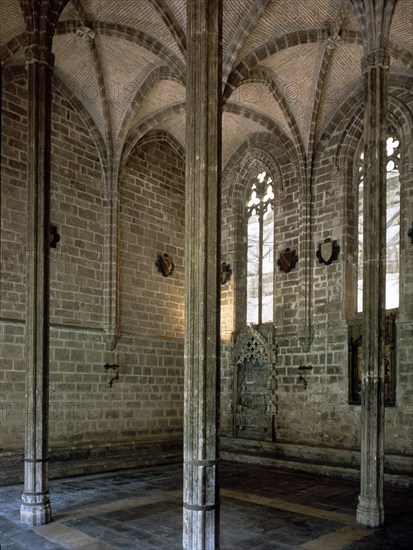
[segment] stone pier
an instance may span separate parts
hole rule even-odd
[[[27,185],[28,191],[26,261],[27,268],[26,321],[26,412],[24,489],[20,511],[21,523],[30,526],[40,525],[50,522],[52,517],[48,485],[48,434],[49,388],[49,290],[50,206],[50,150],[51,128],[51,86],[54,58],[49,45],[35,43],[26,48],[26,67],[28,71],[28,164]]]
[[[183,547],[187,550],[211,550],[219,548],[219,509],[218,468],[219,451],[218,434],[219,403],[220,293],[219,269],[220,263],[220,205],[221,183],[221,47],[222,1],[194,0],[188,3],[187,60],[186,210],[186,246],[185,255],[186,285],[186,299],[184,413],[184,496]]]

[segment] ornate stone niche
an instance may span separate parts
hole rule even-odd
[[[358,314],[349,324],[349,404],[360,404],[361,400],[363,365],[363,348],[362,350],[363,319],[362,314]],[[395,405],[396,399],[396,329],[395,314],[387,312],[385,326],[385,395],[384,399],[385,405],[390,406]]]
[[[276,374],[275,370],[276,358],[276,347],[274,343],[273,327],[269,331],[267,339],[251,326],[247,326],[237,339],[234,352],[234,435],[241,438],[275,440],[275,419],[276,409],[274,392],[276,385]]]

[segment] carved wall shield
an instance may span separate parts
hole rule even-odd
[[[280,271],[287,273],[291,271],[296,265],[298,261],[298,257],[295,249],[286,248],[283,252],[281,252],[277,263],[279,267]]]
[[[335,239],[333,242],[329,237],[322,243],[320,243],[316,255],[319,260],[319,263],[323,263],[326,265],[330,265],[333,261],[337,260],[340,251],[340,247]]]
[[[162,256],[160,255],[159,254],[155,263],[158,269],[158,272],[162,274],[165,278],[169,276],[173,273],[174,267],[175,267],[171,257],[166,253],[165,252]]]

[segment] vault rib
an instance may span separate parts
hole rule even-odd
[[[172,10],[170,9],[165,0],[150,0],[158,12],[174,39],[179,49],[185,58],[186,52],[186,36],[181,26],[175,16]]]

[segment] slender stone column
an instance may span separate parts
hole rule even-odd
[[[188,4],[187,81],[186,193],[186,257],[185,262],[186,280],[185,374],[184,449],[184,484],[183,547],[187,550],[211,550],[219,548],[219,493],[217,476],[219,447],[218,443],[220,344],[219,332],[220,290],[219,276],[220,254],[221,132],[221,50],[222,0],[191,0]]]
[[[26,264],[27,268],[26,323],[26,359],[27,363],[26,384],[26,420],[24,488],[20,513],[21,523],[30,526],[45,524],[51,521],[51,508],[48,487],[48,445],[49,329],[49,245],[50,223],[50,147],[51,125],[51,83],[54,57],[49,48],[33,44],[26,49],[26,64],[28,71],[28,165],[27,242]]]
[[[104,329],[105,333],[104,337],[107,350],[112,351],[116,349],[119,335],[118,314],[118,293],[119,289],[118,270],[118,221],[119,199],[119,185],[118,178],[119,172],[117,168],[110,166],[108,179],[105,183],[105,194],[104,198],[105,218],[105,247],[104,262],[105,266],[104,283]]]
[[[386,50],[378,49],[367,53],[361,62],[364,74],[365,92],[364,139],[365,143],[364,215],[363,255],[363,377],[361,411],[361,488],[357,513],[357,520],[360,524],[370,527],[380,526],[384,519],[383,495],[384,431],[384,357],[386,237],[386,161],[387,113],[387,76],[389,64],[389,56]]]
[[[314,331],[312,324],[312,301],[311,297],[312,291],[312,271],[313,255],[311,234],[312,222],[312,205],[311,180],[311,174],[308,174],[304,189],[300,198],[300,213],[301,231],[300,242],[302,259],[300,293],[300,305],[301,317],[299,331],[299,340],[303,353],[309,353],[313,339]]]

